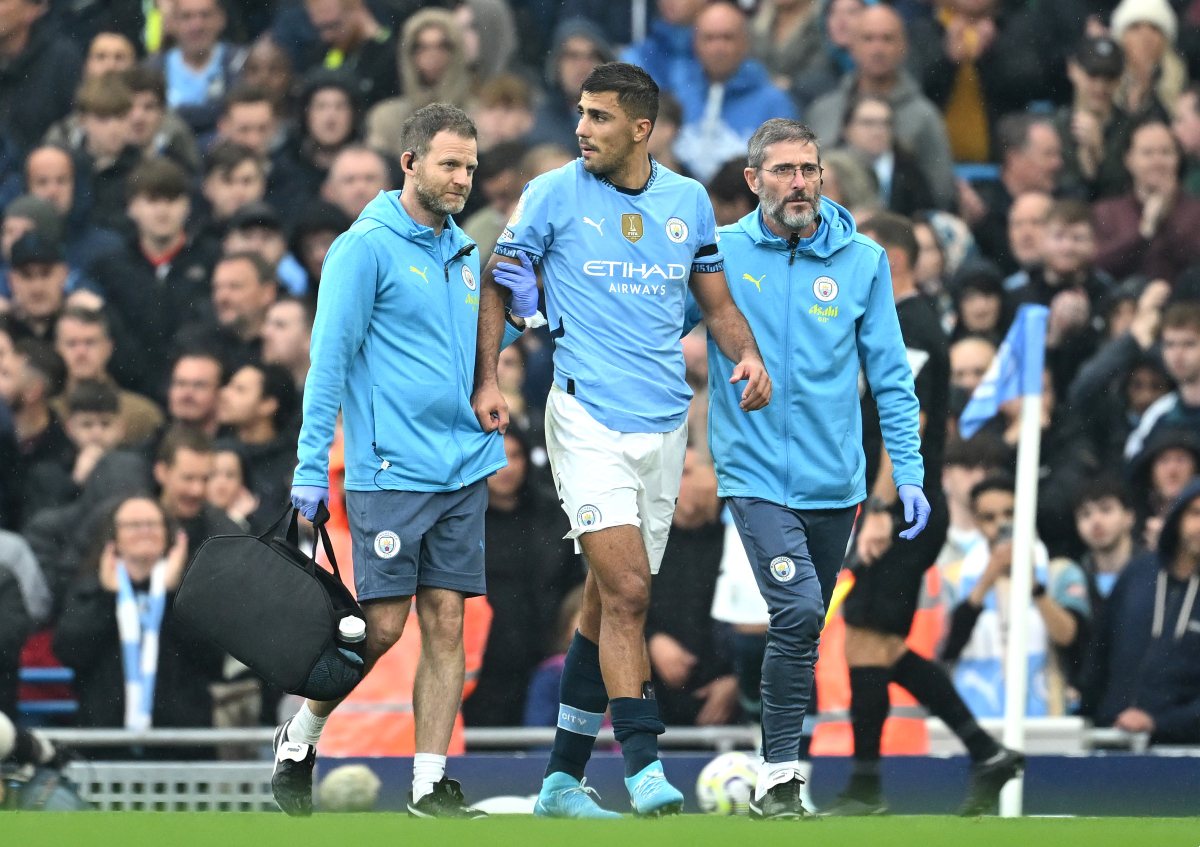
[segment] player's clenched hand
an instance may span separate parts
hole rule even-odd
[[[731,385],[743,381],[747,381],[747,385],[742,394],[742,398],[739,404],[742,410],[748,412],[761,409],[769,403],[772,392],[772,385],[771,380],[761,359],[754,357],[749,357],[744,359],[735,366],[730,379]]]
[[[493,384],[476,388],[472,398],[472,408],[483,430],[488,433],[499,430],[502,434],[506,431],[509,423],[509,414],[507,404],[498,386]]]

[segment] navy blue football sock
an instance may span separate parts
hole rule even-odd
[[[632,777],[649,765],[658,760],[657,736],[666,730],[659,716],[657,702],[654,698],[613,698],[610,702],[614,734],[621,747],[625,763],[626,777]]]
[[[598,645],[577,632],[568,650],[560,684],[560,704],[556,736],[545,775],[562,771],[578,780],[582,779],[608,704],[608,697],[601,672]]]

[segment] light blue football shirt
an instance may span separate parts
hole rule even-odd
[[[555,342],[555,383],[574,396],[595,419],[611,430],[623,432],[670,432],[685,421],[692,392],[686,383],[681,338],[690,273],[723,271],[723,260],[717,247],[714,211],[703,187],[696,181],[678,175],[651,161],[651,177],[639,192],[621,188],[584,170],[582,158],[529,182],[494,252],[514,258],[522,250],[541,268],[550,328]]]

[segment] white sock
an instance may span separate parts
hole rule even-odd
[[[766,763],[760,767],[758,774],[755,793],[755,800],[761,800],[770,788],[797,778],[803,780],[800,763],[797,759],[788,762],[778,763]]]
[[[318,717],[313,714],[305,702],[289,724],[287,732],[287,741],[315,745],[319,742],[322,731],[328,717]]]
[[[413,782],[412,786],[413,802],[417,802],[426,795],[432,793],[434,784],[440,781],[445,775],[447,757],[443,755],[418,753],[413,757]]]

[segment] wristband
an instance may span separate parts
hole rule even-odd
[[[1036,600],[1046,595],[1047,591],[1045,585],[1039,582],[1034,584],[1032,587],[1031,592],[1032,599]]]
[[[880,497],[876,495],[870,495],[864,503],[864,514],[874,514],[891,511],[889,504]]]

